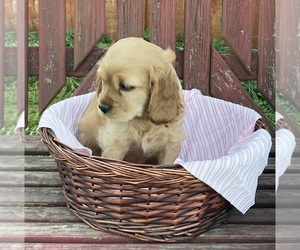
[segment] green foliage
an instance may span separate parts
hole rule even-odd
[[[101,49],[107,50],[115,41],[110,37],[108,35],[104,35],[95,46],[96,48]]]
[[[38,107],[39,102],[38,95],[39,97],[38,81],[38,77],[34,76],[32,76],[28,78],[28,125],[25,131],[26,135],[36,135],[37,133],[37,129],[39,118],[39,105]]]
[[[146,28],[144,32],[144,36],[143,37],[146,41],[150,42],[151,32],[150,28]]]
[[[230,50],[230,48],[227,43],[223,40],[219,40],[213,39],[212,42],[212,44],[217,51],[224,52],[229,52]]]
[[[275,113],[273,109],[262,95],[258,90],[256,81],[243,81],[241,82],[243,86],[247,91],[250,95],[256,104],[259,106],[262,111],[266,116],[273,126],[275,126]]]
[[[4,40],[5,46],[17,46],[17,36],[15,32],[6,32],[5,35]]]
[[[291,119],[298,128],[300,128],[300,113],[293,103],[290,102],[282,93],[278,92],[276,94],[276,105],[280,107],[284,112],[285,115]]]
[[[38,77],[32,77],[32,76],[28,78],[28,126],[25,131],[25,134],[30,135],[36,135],[37,133],[37,128],[40,117],[39,113],[39,109],[38,94],[39,84]],[[64,99],[69,98],[79,85],[83,78],[69,77],[66,79],[66,83],[65,85],[51,103],[50,105],[51,105],[60,101]]]
[[[28,44],[30,47],[34,47],[39,46],[39,39],[38,32],[30,32],[28,35]]]
[[[17,110],[17,81],[16,77],[5,77],[4,82],[5,90],[4,95],[5,93],[4,100],[4,119],[5,123],[3,128],[0,129],[0,135],[10,135],[15,133],[15,129],[17,122],[18,117]]]

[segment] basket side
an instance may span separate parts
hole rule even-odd
[[[90,157],[78,155],[74,150],[59,141],[51,129],[41,128],[40,131],[42,139],[57,163],[61,178],[63,182],[63,190],[68,206],[72,213],[93,228],[145,241],[166,242],[179,242],[186,241],[226,222],[232,206],[219,194],[210,187],[193,176],[182,167],[177,165],[157,167],[157,166],[131,164],[127,162],[115,161],[99,157]]]
[[[183,180],[181,183],[177,182],[165,184],[160,181],[152,181],[133,184],[122,184],[117,176],[104,177],[100,178],[92,175],[88,176],[81,171],[70,168],[67,163],[63,164],[59,164],[60,175],[64,183],[63,188],[64,192],[69,208],[76,216],[96,230],[107,231],[134,238],[146,241],[175,242],[187,240],[223,223],[227,220],[231,206],[227,202],[224,198],[208,186],[197,179]]]

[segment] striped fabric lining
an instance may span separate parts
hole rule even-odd
[[[278,189],[280,177],[284,174],[288,167],[290,166],[291,162],[292,155],[294,151],[296,144],[296,142],[294,134],[290,131],[284,128],[280,129],[280,130],[276,131],[276,182],[276,190]],[[276,122],[280,119],[285,118],[282,115],[277,112],[276,115]]]
[[[180,154],[175,163],[179,163],[193,175],[212,187],[240,211],[244,213],[253,205],[257,186],[257,179],[267,164],[268,156],[271,146],[271,138],[268,132],[261,129],[253,133],[256,120],[260,118],[259,114],[252,110],[235,104],[210,97],[203,96],[199,90],[184,90],[184,97],[186,105],[186,110],[184,124],[186,134],[186,138],[182,145]],[[76,137],[77,133],[76,123],[89,105],[94,93],[88,94],[70,98],[53,105],[45,111],[39,123],[39,127],[50,127],[61,141],[81,152],[90,155],[92,151],[84,147],[79,143]]]
[[[260,115],[254,111],[245,107],[221,100],[204,96],[197,90],[192,90],[185,93],[186,109],[186,114],[184,123],[187,135],[187,139],[183,142],[181,152],[177,161],[180,164],[193,175],[213,188],[219,193],[241,212],[245,213],[254,203],[258,177],[266,166],[271,146],[271,135],[266,131],[261,129],[253,133],[256,121],[260,118]]]

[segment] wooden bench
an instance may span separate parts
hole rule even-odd
[[[39,249],[43,248],[62,249],[80,249],[84,248],[105,249],[138,249],[142,248],[171,249],[222,249],[275,249],[275,193],[274,189],[275,181],[275,150],[272,146],[268,165],[259,179],[255,205],[244,215],[233,208],[227,224],[220,226],[205,233],[189,242],[176,244],[161,244],[144,242],[92,229],[68,211],[61,187],[61,182],[55,161],[49,156],[47,149],[42,143],[38,136],[34,137],[30,136],[23,144],[17,136],[1,136],[0,141],[0,176],[4,177],[0,185],[1,192],[6,192],[8,199],[1,197],[0,217],[0,248],[4,249],[17,245],[19,241],[24,240],[26,249]],[[22,190],[24,183],[24,202],[15,198],[17,190]],[[299,170],[294,168],[296,172],[300,174]]]
[[[293,154],[290,165],[282,176],[280,176],[278,189],[276,195],[276,241],[280,249],[299,249],[300,247],[300,191],[300,140],[298,137],[296,140],[296,147]]]

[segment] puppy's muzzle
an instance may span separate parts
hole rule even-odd
[[[100,104],[99,107],[100,110],[105,114],[111,110],[111,106],[109,105],[104,104]]]

